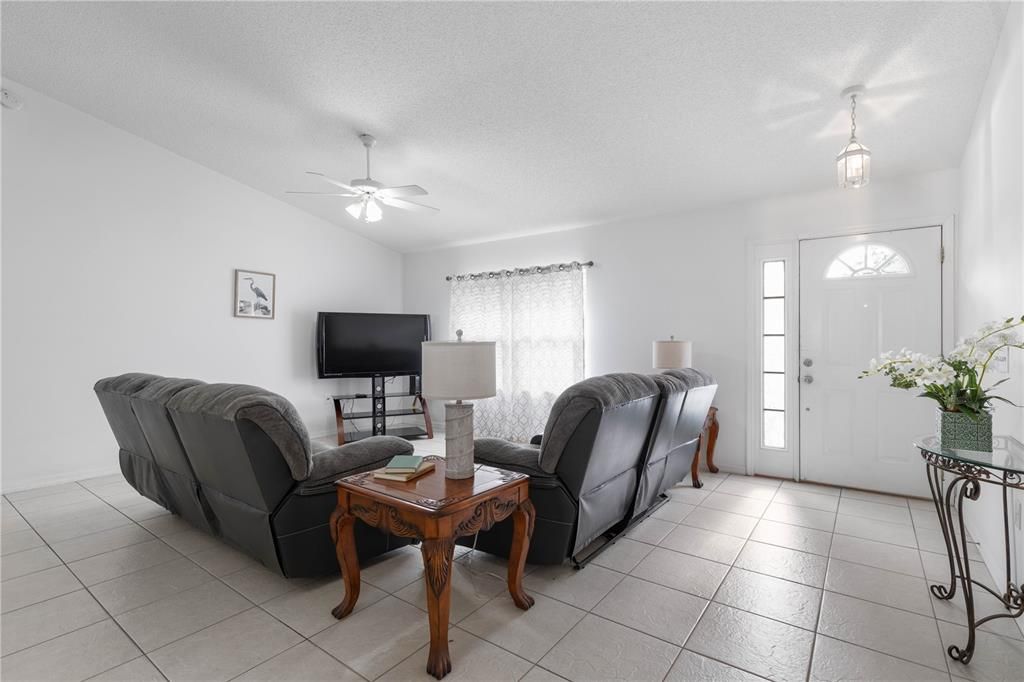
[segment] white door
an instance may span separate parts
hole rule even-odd
[[[934,402],[916,397],[917,392],[890,388],[885,377],[857,378],[872,358],[888,350],[907,348],[929,354],[941,353],[941,226],[800,241],[800,476],[805,480],[900,494],[929,495],[922,461],[911,440],[934,431]]]

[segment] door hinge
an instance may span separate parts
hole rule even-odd
[[[944,264],[945,260],[945,249],[944,245],[940,245],[940,264]]]

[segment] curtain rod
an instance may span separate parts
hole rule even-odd
[[[583,269],[593,267],[593,260],[584,262],[574,261],[567,263],[558,263],[541,266],[535,266],[494,271],[487,271],[455,275],[449,275],[445,277],[445,281],[460,281],[487,278],[521,276],[521,275],[544,274],[554,271],[561,271],[573,269]]]

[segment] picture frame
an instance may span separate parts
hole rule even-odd
[[[276,316],[276,274],[240,269],[236,269],[234,277],[234,308],[233,312],[235,317],[273,320]]]

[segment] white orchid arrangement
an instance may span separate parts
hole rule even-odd
[[[1024,316],[985,324],[974,335],[964,339],[948,355],[936,357],[903,349],[897,352],[888,352],[871,361],[868,369],[862,372],[858,378],[881,374],[889,377],[891,386],[904,389],[922,389],[920,396],[936,400],[944,411],[966,413],[976,418],[991,410],[991,402],[995,400],[1015,404],[1003,397],[994,395],[989,392],[1008,379],[1003,379],[987,387],[983,384],[990,364],[1001,350],[1011,348],[1024,348],[1024,341],[1020,333],[1024,323]]]

